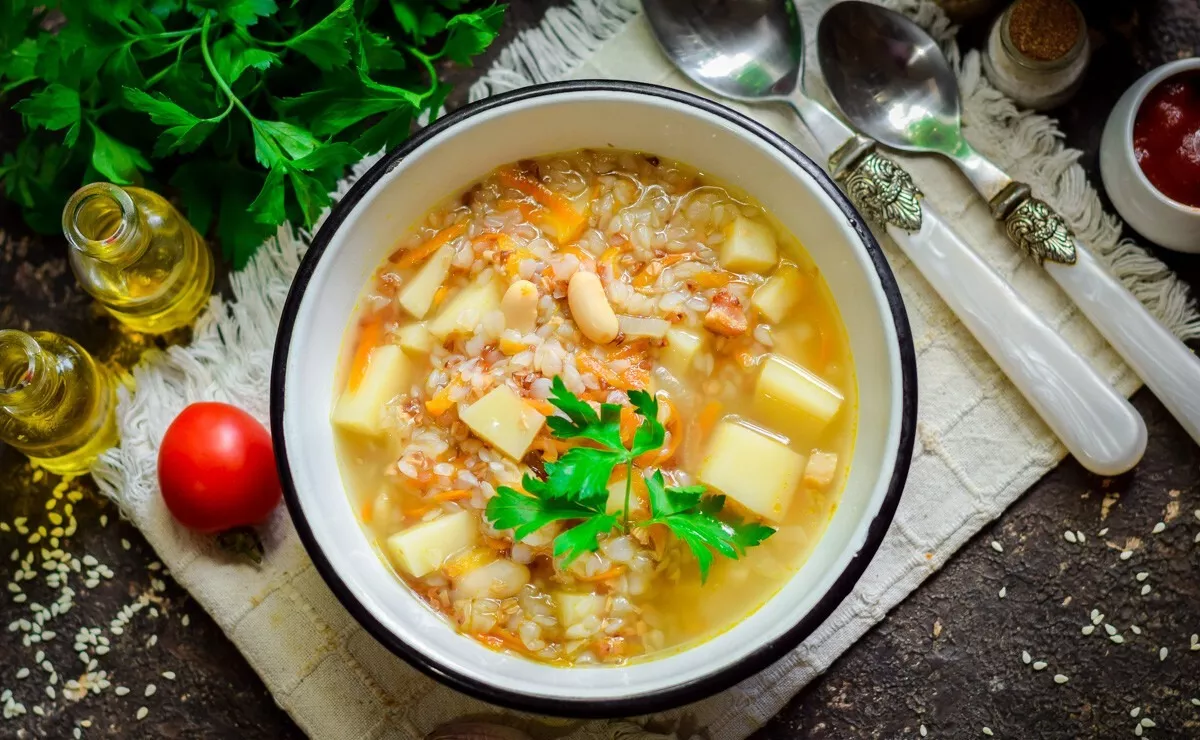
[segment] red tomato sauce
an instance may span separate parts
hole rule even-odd
[[[1166,79],[1151,90],[1144,100],[1135,118],[1133,140],[1135,157],[1141,169],[1156,189],[1169,198],[1192,207],[1200,207],[1200,71],[1188,71]]]

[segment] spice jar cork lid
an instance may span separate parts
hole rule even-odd
[[[1054,66],[1070,61],[1079,55],[1086,41],[1087,27],[1082,12],[1073,0],[1017,0],[1006,12],[1002,21],[1001,38],[1004,45],[1017,61],[1033,66]]]

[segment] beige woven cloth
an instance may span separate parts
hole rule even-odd
[[[171,418],[190,401],[213,399],[234,403],[267,420],[269,364],[279,312],[306,241],[280,233],[233,282],[234,303],[215,302],[190,345],[150,356],[134,371],[138,392],[119,407],[123,444],[103,457],[94,472],[102,487],[144,533],[177,580],[192,593],[240,649],[279,703],[311,737],[321,740],[368,740],[421,737],[440,724],[463,716],[496,715],[498,710],[467,698],[424,677],[375,642],[336,601],[308,559],[284,510],[264,530],[269,555],[260,569],[217,558],[207,541],[177,527],[160,502],[154,472],[156,446]],[[765,672],[712,699],[656,719],[656,725],[706,728],[713,740],[741,740],[759,727],[985,525],[1061,459],[1065,451],[903,256],[881,238],[902,287],[917,347],[921,397],[918,445],[902,504],[886,541],[852,595],[802,646]],[[1084,239],[1116,260],[1117,271],[1177,332],[1200,336],[1200,328],[1184,290],[1162,266],[1133,246],[1116,247],[1117,222],[1105,214],[1070,153],[1060,149],[1051,120],[1021,115],[980,79],[978,58],[961,61],[968,133],[973,143],[1062,209]],[[523,35],[471,93],[475,96],[561,76],[635,79],[696,91],[668,67],[629,0],[581,0],[573,9],[552,11],[541,27]],[[950,167],[929,159],[905,159],[931,203],[1125,393],[1133,393],[1139,382],[1041,272],[1011,251],[983,205]],[[537,736],[595,740],[640,734],[629,723],[569,722],[512,716]],[[793,120],[778,111],[742,109],[812,153],[815,149]],[[943,39],[947,28],[932,4],[913,1],[905,7]],[[806,5],[805,20],[811,35],[817,9]]]

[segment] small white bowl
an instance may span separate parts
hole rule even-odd
[[[1121,217],[1135,230],[1155,244],[1182,252],[1200,253],[1200,209],[1173,200],[1161,193],[1148,179],[1134,157],[1133,130],[1136,117],[1148,93],[1166,79],[1184,71],[1200,69],[1200,58],[1188,58],[1165,64],[1145,74],[1126,91],[1110,113],[1103,132],[1100,149],[1100,170],[1105,189]]]
[[[493,703],[546,714],[582,716],[630,716],[690,703],[726,688],[773,663],[811,634],[849,593],[878,548],[891,521],[906,478],[915,434],[917,389],[914,350],[900,292],[885,257],[857,212],[821,168],[776,134],[724,106],[674,90],[630,83],[584,81],[527,88],[470,105],[436,122],[366,172],[327,217],[300,266],[284,310],[275,349],[271,394],[272,435],[287,503],[297,529],[318,570],[351,613],[379,641],[419,669],[453,687]],[[745,620],[702,644],[653,659],[618,667],[557,667],[493,651],[458,633],[393,574],[367,537],[348,498],[335,456],[330,414],[334,398],[338,351],[365,283],[402,234],[435,203],[498,166],[518,159],[585,147],[639,150],[679,160],[750,192],[804,243],[826,280],[845,320],[859,386],[858,422],[849,476],[839,505],[807,562],[770,600]]]

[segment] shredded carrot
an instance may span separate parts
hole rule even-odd
[[[558,243],[563,244],[576,240],[587,223],[587,218],[577,210],[570,200],[546,187],[543,183],[513,169],[504,169],[497,174],[502,183],[529,196],[550,211],[542,220],[552,226]]]
[[[552,416],[557,412],[557,408],[552,404],[545,400],[532,398],[528,398],[524,401],[544,416]]]
[[[702,438],[706,438],[713,428],[720,416],[722,409],[722,404],[717,401],[709,401],[705,406],[700,413],[697,422],[700,435]]]
[[[605,571],[589,576],[576,576],[576,579],[587,582],[597,582],[611,579],[622,575],[625,571],[624,565],[617,565]]]
[[[490,537],[484,537],[484,544],[489,548],[496,551],[503,551],[510,548],[511,544],[501,539]]]
[[[637,386],[629,385],[623,377],[612,370],[604,363],[587,352],[579,352],[576,356],[576,363],[581,372],[591,372],[600,380],[611,387],[623,390],[630,390]]]
[[[540,208],[535,204],[527,201],[504,198],[497,200],[497,206],[499,210],[519,210],[526,220],[535,222],[541,220],[545,213],[544,209]]]
[[[592,264],[596,259],[590,254],[578,247],[573,245],[567,245],[560,248],[559,251],[564,253],[573,255],[583,264]]]
[[[445,298],[449,290],[448,285],[441,285],[435,292],[431,302],[431,310],[438,308]]]
[[[498,627],[493,629],[490,635],[499,639],[503,645],[511,649],[527,652],[527,649],[519,637],[507,630]]]
[[[644,354],[648,347],[648,342],[645,340],[637,340],[624,345],[608,355],[608,360],[632,359],[633,364],[641,364],[645,359]]]
[[[474,547],[453,557],[443,564],[441,570],[449,579],[454,579],[470,571],[494,561],[496,556],[491,550],[481,547]]]
[[[360,518],[364,524],[370,524],[373,518],[374,508],[372,502],[367,501],[363,504],[360,510]]]
[[[620,413],[620,436],[624,444],[630,445],[636,432],[638,425],[637,415],[631,406],[622,406]]]
[[[412,509],[402,509],[403,515],[407,518],[413,519],[420,518],[434,509],[434,506],[425,506]]]
[[[687,280],[698,289],[715,288],[725,287],[731,281],[733,276],[729,273],[721,271],[705,271],[694,274]]]
[[[691,254],[672,254],[651,261],[633,278],[632,283],[634,287],[646,287],[654,283],[664,269],[690,258]]]
[[[507,258],[505,264],[505,271],[509,277],[515,277],[519,272],[520,266],[520,262],[525,259],[536,259],[536,255],[524,248],[516,248]]]
[[[468,498],[472,495],[472,491],[465,489],[452,489],[434,495],[429,498],[430,501],[445,502],[462,500]]]
[[[485,645],[495,650],[504,650],[507,646],[505,643],[500,637],[489,634],[479,633],[474,634],[475,639]]]
[[[615,277],[617,272],[617,261],[621,255],[622,250],[615,246],[610,246],[603,251],[598,259],[599,265],[608,265],[610,277]]]
[[[395,260],[397,267],[403,269],[412,267],[422,262],[444,245],[464,234],[467,228],[467,222],[458,222],[442,229],[422,245],[405,251]]]
[[[426,409],[432,416],[439,416],[447,411],[456,404],[450,397],[450,391],[454,384],[452,381],[437,391],[432,398],[425,402]]]
[[[382,342],[383,336],[383,322],[379,317],[374,317],[362,326],[352,361],[348,382],[349,390],[355,391],[365,376],[372,350]]]

